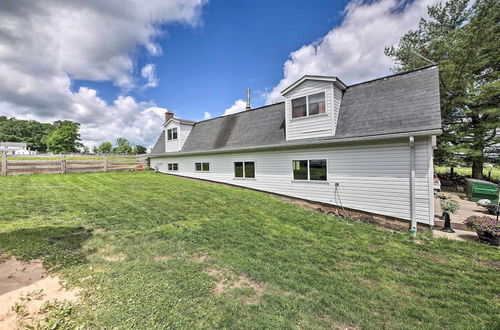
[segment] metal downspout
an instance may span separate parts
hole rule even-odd
[[[411,220],[411,225],[410,234],[416,234],[417,232],[416,209],[415,194],[415,141],[413,136],[409,136],[410,154],[410,198]]]

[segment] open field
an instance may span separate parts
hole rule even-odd
[[[500,256],[499,249],[472,242],[461,242],[420,236],[414,241],[405,233],[391,232],[373,225],[356,223],[300,208],[254,191],[207,184],[149,172],[109,172],[88,174],[42,175],[0,178],[0,252],[25,260],[42,259],[45,266],[82,292],[80,301],[52,316],[73,326],[84,324],[89,328],[386,328],[394,329],[427,328],[469,328],[498,329],[500,322]]]
[[[485,167],[483,170],[483,175],[485,179],[487,179],[490,168],[491,168],[491,179],[496,181],[500,181],[500,168],[498,167]],[[456,173],[462,176],[466,176],[470,177],[472,173],[472,168],[470,167],[463,167],[461,168],[456,168],[454,169],[455,173]],[[435,173],[437,174],[441,174],[450,173],[450,167],[446,167],[436,166],[435,169]]]

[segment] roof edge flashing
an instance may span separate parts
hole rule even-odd
[[[394,139],[405,138],[410,136],[421,137],[423,136],[442,135],[442,129],[435,128],[437,129],[429,129],[418,131],[413,131],[397,133],[391,133],[379,135],[357,136],[334,139],[308,141],[298,140],[297,142],[280,144],[272,144],[256,146],[236,148],[228,148],[192,151],[181,151],[157,154],[150,154],[149,157],[154,158],[161,157],[186,156],[208,154],[217,154],[241,152],[253,152],[274,149],[291,149],[303,147],[320,147],[342,143],[365,142],[370,141]]]
[[[335,84],[339,87],[344,90],[347,88],[347,85],[342,82],[338,77],[332,76],[307,75],[304,75],[304,76],[297,80],[293,83],[280,92],[284,96],[299,85],[308,80],[331,82]]]

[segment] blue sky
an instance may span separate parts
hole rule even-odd
[[[0,25],[0,83],[0,115],[49,122],[68,119],[81,123],[81,134],[84,145],[92,146],[124,136],[134,144],[153,146],[161,130],[165,111],[171,110],[180,118],[199,120],[244,110],[245,88],[252,88],[252,106],[257,107],[281,100],[280,91],[305,74],[337,76],[348,84],[380,77],[391,73],[392,62],[384,54],[384,47],[395,45],[408,30],[416,28],[421,17],[426,17],[427,7],[441,0],[316,0],[262,1],[182,0],[119,0],[97,1],[75,0],[71,1],[51,0],[40,1],[18,0],[3,0],[0,4],[0,22],[10,22]]]
[[[322,37],[342,20],[342,12],[347,1],[316,0],[311,6],[311,1],[295,0],[285,2],[260,0],[252,1],[228,1],[217,0],[209,2],[204,8],[201,21],[198,26],[188,26],[176,23],[163,26],[166,32],[158,41],[163,51],[162,56],[151,56],[141,51],[137,59],[137,66],[141,67],[147,63],[154,63],[159,81],[158,87],[144,90],[136,90],[130,93],[137,99],[154,101],[158,106],[168,108],[186,119],[200,120],[203,116],[203,112],[208,112],[215,116],[221,115],[237,98],[244,98],[246,88],[252,88],[252,107],[265,106],[265,99],[261,94],[276,85],[283,76],[283,64],[291,52]],[[93,83],[88,81],[75,81],[75,90],[84,85],[97,88],[101,97],[111,102],[121,93],[121,89],[110,82]]]

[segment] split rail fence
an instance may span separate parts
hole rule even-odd
[[[6,176],[36,174],[57,174],[76,173],[97,172],[120,171],[141,171],[149,168],[149,164],[147,155],[139,155],[135,156],[127,155],[40,155],[34,156],[12,155],[8,155],[2,151],[1,164],[1,169],[0,176]]]

